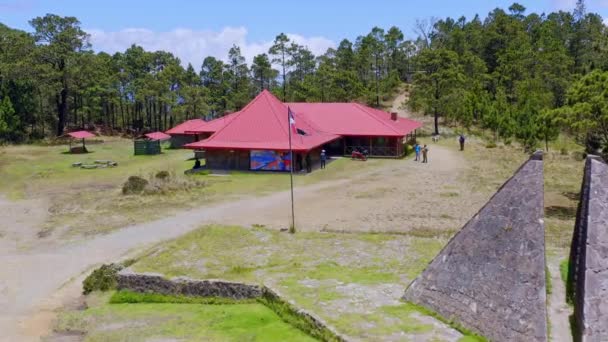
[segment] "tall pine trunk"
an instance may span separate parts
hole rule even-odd
[[[62,89],[60,93],[56,96],[57,110],[58,117],[57,128],[57,136],[61,136],[63,134],[66,123],[68,108],[68,90],[67,73],[65,70],[65,62],[63,59],[60,63],[60,69],[59,69],[62,73]]]

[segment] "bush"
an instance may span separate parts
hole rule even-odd
[[[106,291],[111,290],[116,288],[117,282],[117,274],[123,267],[122,265],[114,264],[104,264],[99,268],[93,271],[83,282],[83,293],[87,294],[93,291],[99,290],[100,291]]]
[[[561,148],[560,150],[560,154],[563,155],[568,155],[569,153],[567,149],[565,148]]]
[[[497,146],[495,142],[491,142],[487,144],[486,143],[486,148],[490,149],[498,147]]]
[[[170,173],[167,171],[160,171],[156,173],[155,178],[162,180],[165,180],[169,178],[170,177]]]
[[[133,194],[138,194],[142,193],[148,184],[149,182],[145,179],[138,176],[130,176],[127,181],[123,184],[122,191],[122,193],[126,195]]]
[[[572,154],[573,159],[577,161],[584,161],[587,156],[588,155],[584,152],[577,151]]]

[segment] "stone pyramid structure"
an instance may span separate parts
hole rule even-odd
[[[594,342],[603,342],[608,341],[608,165],[598,156],[588,156],[586,161],[578,211],[571,249],[570,270],[569,280],[573,286],[574,308],[574,316],[577,328],[575,330],[575,341]]]
[[[543,169],[542,152],[537,152],[508,180],[488,202],[449,242],[418,278],[413,281],[405,292],[404,299],[432,310],[444,317],[484,336],[493,341],[547,341],[545,263]]]

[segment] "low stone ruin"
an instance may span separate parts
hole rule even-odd
[[[180,295],[198,297],[217,297],[228,298],[236,300],[258,298],[262,296],[262,289],[260,286],[219,280],[198,280],[182,277],[167,279],[161,275],[148,273],[140,274],[126,269],[118,273],[117,282],[117,288],[130,290],[135,292],[146,293],[157,293],[167,295]]]

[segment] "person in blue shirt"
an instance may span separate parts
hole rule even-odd
[[[417,143],[416,143],[414,147],[415,153],[415,161],[419,161],[420,159],[421,146]]]

